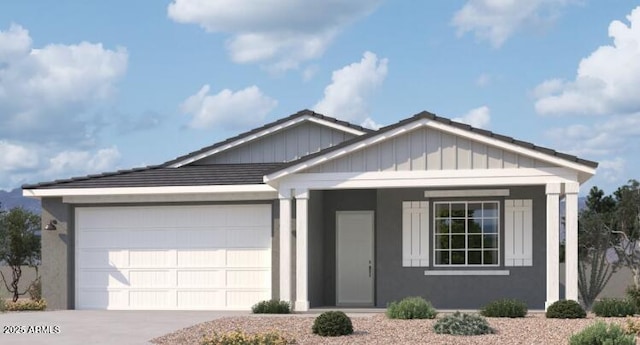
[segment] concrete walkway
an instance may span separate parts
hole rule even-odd
[[[0,314],[0,344],[10,344],[21,345],[34,344],[63,345],[86,344],[107,345],[149,344],[149,340],[176,330],[225,316],[232,316],[249,315],[249,312],[178,311],[91,311],[66,310],[62,311],[28,312],[11,312]],[[6,334],[18,330],[36,332],[44,332],[37,334]]]

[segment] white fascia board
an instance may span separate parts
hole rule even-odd
[[[328,127],[336,129],[341,131],[359,136],[360,136],[366,133],[365,132],[346,126],[342,125],[338,123],[328,121],[311,116],[306,115],[306,120]]]
[[[352,128],[328,121],[316,118],[308,115],[293,119],[253,134],[242,138],[222,146],[213,149],[173,164],[169,167],[177,168],[191,163],[232,148],[268,135],[300,123],[306,121],[317,123],[329,127],[360,136],[366,133]]]
[[[184,194],[240,193],[261,192],[278,192],[273,187],[263,184],[257,184],[253,185],[232,185],[198,186],[179,186],[157,187],[133,187],[111,188],[87,188],[33,189],[27,189],[23,190],[23,195],[29,197],[44,197],[67,196],[89,196],[112,195],[161,195]]]
[[[466,170],[409,171],[401,171],[354,173],[336,173],[326,174],[320,173],[294,174],[280,181],[280,188],[335,189],[343,189],[352,188],[356,189],[371,188],[444,187],[506,186],[521,185],[542,185],[550,183],[556,183],[575,182],[577,177],[575,172],[567,168],[523,168],[521,169],[500,169]]]
[[[149,195],[105,195],[83,196],[62,196],[63,203],[76,204],[92,204],[115,203],[140,203],[163,202],[200,202],[223,201],[247,201],[270,200],[274,200],[278,198],[277,192],[244,192],[240,193],[218,193],[196,194],[159,194]]]
[[[547,162],[581,172],[590,176],[595,175],[595,169],[589,167],[578,163],[569,161],[540,152],[496,139],[468,131],[460,129],[429,119],[421,119],[394,129],[388,132],[383,133],[345,147],[339,150],[333,151],[326,154],[307,161],[305,161],[268,175],[264,177],[264,182],[269,182],[287,176],[340,157],[363,148],[392,138],[406,132],[411,131],[420,127],[429,127],[449,133],[454,135],[463,137],[489,145],[498,147],[502,149]]]

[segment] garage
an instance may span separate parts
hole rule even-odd
[[[76,207],[75,212],[76,235],[75,240],[75,292],[76,309],[152,310],[247,310],[258,301],[271,298],[271,205],[266,204],[250,205],[140,206],[114,207]]]

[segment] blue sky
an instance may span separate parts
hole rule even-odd
[[[0,4],[0,189],[12,189],[23,184],[159,163],[307,108],[355,123],[375,126],[391,124],[423,110],[599,162],[598,174],[581,191],[595,184],[609,192],[632,178],[640,179],[640,164],[636,158],[640,135],[640,3],[635,1],[555,0],[380,1],[365,0],[308,2],[289,0],[262,2],[243,0],[106,1],[87,2],[61,0],[53,2],[15,1]]]

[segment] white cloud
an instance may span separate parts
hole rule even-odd
[[[251,86],[235,92],[229,89],[225,89],[214,95],[209,95],[210,85],[204,85],[197,93],[189,97],[182,103],[181,107],[182,113],[192,116],[190,123],[190,127],[199,129],[210,128],[214,126],[220,126],[224,128],[245,128],[254,126],[262,122],[266,115],[277,105],[277,101],[263,94],[259,88],[255,86]]]
[[[11,172],[34,168],[38,165],[38,155],[35,150],[18,144],[14,144],[4,140],[0,140],[0,171]]]
[[[575,80],[571,81],[552,79],[544,82],[537,87],[533,94],[537,99],[535,106],[537,112],[541,114],[559,114],[600,115],[632,113],[640,111],[640,44],[640,6],[635,8],[627,18],[629,25],[617,20],[610,23],[608,32],[613,41],[612,45],[601,46],[580,62]]]
[[[76,151],[70,150],[61,152],[49,159],[44,175],[50,178],[67,178],[71,176],[86,175],[86,174],[97,173],[113,170],[121,155],[116,146],[99,150],[95,152],[85,151]]]
[[[572,1],[567,0],[469,0],[460,10],[456,12],[451,22],[457,29],[457,35],[461,36],[468,32],[474,32],[476,38],[489,41],[493,47],[499,47],[516,32],[527,27],[534,27],[547,22],[552,22],[558,14],[559,9]]]
[[[482,106],[477,108],[472,109],[464,115],[460,117],[454,118],[453,121],[465,123],[471,126],[478,128],[485,128],[489,125],[490,121],[490,108],[486,106]]]
[[[318,1],[274,0],[265,2],[245,0],[174,0],[168,7],[168,17],[177,22],[197,24],[209,32],[229,33],[232,37],[226,42],[232,61],[239,63],[265,62],[278,71],[296,68],[302,62],[320,57],[338,33],[355,20],[372,12],[381,0],[353,0],[349,1],[333,0]]]
[[[362,127],[374,130],[377,130],[384,126],[383,125],[376,122],[376,121],[369,117],[367,117],[361,124]]]
[[[21,139],[27,136],[34,138],[43,137],[49,140],[57,140],[74,143],[80,140],[85,134],[86,119],[82,119],[83,112],[109,97],[114,91],[114,83],[123,76],[127,68],[128,52],[123,48],[113,50],[105,49],[102,45],[85,42],[73,45],[50,44],[40,48],[34,48],[28,31],[19,25],[14,24],[6,31],[0,31],[0,112],[3,117],[3,123],[0,127],[0,137]]]
[[[634,114],[613,116],[603,121],[590,124],[576,124],[561,128],[553,128],[546,133],[558,144],[556,146],[570,153],[580,156],[592,156],[609,157],[613,155],[620,155],[637,151],[638,142],[640,142],[640,112]]]
[[[597,174],[607,182],[618,182],[624,180],[625,176],[624,177],[625,171],[626,163],[624,159],[620,157],[615,158],[610,160],[604,160],[600,161],[597,170]]]
[[[331,116],[335,116],[348,121],[361,122],[369,115],[368,103],[370,98],[374,93],[383,83],[387,75],[387,71],[388,59],[380,59],[373,53],[366,51],[360,62],[353,63],[333,72],[332,77],[332,83],[325,88],[324,93],[324,97],[313,107],[315,111]]]

